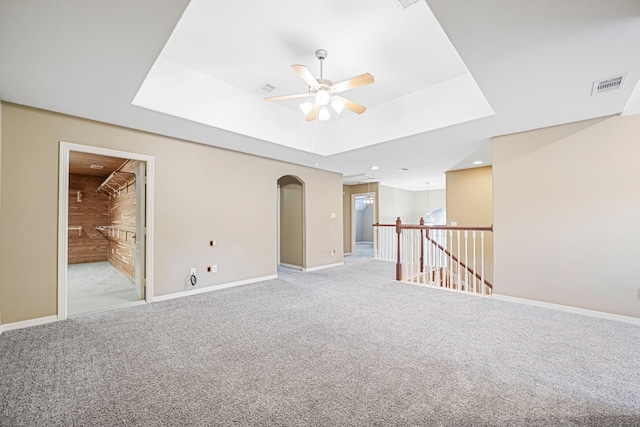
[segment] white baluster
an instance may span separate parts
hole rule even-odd
[[[476,265],[476,230],[472,231],[473,253],[473,271],[472,275],[473,287],[473,293],[477,292],[477,285],[476,274],[477,270]]]
[[[470,290],[469,281],[469,273],[468,269],[469,265],[468,258],[468,230],[464,230],[465,251],[465,256],[464,263],[466,267],[465,270],[465,289],[467,292]]]
[[[482,268],[481,275],[481,284],[482,294],[484,295],[486,294],[485,275],[485,270],[484,249],[484,231],[481,231],[480,235],[481,237],[481,270]]]
[[[460,266],[461,258],[461,244],[460,239],[461,235],[460,230],[457,230],[457,260],[458,258],[457,267],[457,289],[460,290],[462,289],[461,284],[461,280],[462,276],[461,271],[461,264]]]

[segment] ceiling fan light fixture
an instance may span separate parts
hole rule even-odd
[[[323,106],[323,107],[320,108],[318,116],[319,120],[324,121],[328,120],[331,116],[327,108]]]
[[[337,114],[340,114],[344,108],[345,104],[344,100],[340,98],[334,97],[331,102],[331,105]]]
[[[311,110],[312,108],[312,102],[311,104],[310,100],[299,105],[300,109],[306,117]]]
[[[315,100],[319,105],[324,106],[328,104],[331,99],[331,97],[328,92],[328,91],[324,89],[321,89],[316,92],[315,96]]]

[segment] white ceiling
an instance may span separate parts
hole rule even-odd
[[[416,28],[428,25],[428,7],[421,3],[402,11],[393,0],[298,2],[210,2],[197,18],[209,21],[206,29],[186,27],[184,43],[167,43],[186,8],[188,0],[141,0],[135,1],[61,0],[50,2],[0,0],[0,96],[3,100],[264,156],[340,172],[347,176],[372,176],[386,185],[415,190],[443,188],[445,171],[470,167],[475,159],[491,164],[490,137],[618,113],[636,111],[638,103],[630,97],[640,75],[640,0],[482,0],[427,0],[430,9],[496,115],[425,131],[417,128],[443,111],[427,105],[402,109],[392,103],[430,89],[443,76],[422,74],[426,67],[437,68],[442,61],[421,37],[411,37]],[[277,130],[288,129],[288,116],[309,127],[295,108],[263,102],[255,89],[270,82],[286,93],[304,91],[304,85],[289,66],[294,63],[304,64],[317,76],[315,49],[328,49],[324,76],[335,82],[369,71],[376,77],[376,83],[346,93],[371,108],[361,116],[345,116],[314,132],[325,132],[334,126],[340,136],[355,131],[372,145],[339,153],[345,140],[332,139],[337,146],[316,148],[323,139],[307,136],[303,147],[291,148],[239,127],[210,126],[131,105],[155,61],[171,61],[225,84],[234,98],[240,91],[249,102],[233,107],[253,111],[251,104],[261,100]],[[591,97],[592,81],[629,73],[623,88]],[[255,127],[257,118],[251,114],[232,114],[233,121]],[[393,136],[390,120],[404,120],[404,136]],[[361,124],[369,116],[375,118],[377,129]],[[453,102],[452,111],[467,109],[465,102]],[[396,26],[401,19],[416,20],[409,25]],[[334,17],[316,20],[315,11]],[[173,49],[187,44],[196,39],[191,49]],[[381,21],[379,14],[384,9],[387,18]],[[307,18],[291,19],[302,12]],[[316,156],[316,151],[336,154]]]
[[[424,1],[420,1],[405,9],[394,0],[350,0],[347,5],[341,0],[314,3],[313,18],[309,18],[309,6],[303,2],[266,2],[258,0],[239,2],[213,2],[206,0],[192,0],[180,20],[133,101],[135,105],[297,149],[327,156],[493,115],[493,111],[458,54]],[[305,38],[321,43],[316,47],[329,49],[322,76],[336,83],[366,72],[374,74],[376,85],[358,88],[341,95],[366,106],[368,110],[361,115],[347,111],[327,121],[307,122],[298,106],[307,99],[265,102],[264,97],[308,93],[308,86],[289,66],[295,64],[307,64],[310,71],[320,78],[320,66],[314,50],[298,42]],[[243,16],[243,20],[221,19],[212,25],[211,16]],[[268,95],[259,89],[267,84],[277,87]],[[249,7],[254,13],[244,14]]]

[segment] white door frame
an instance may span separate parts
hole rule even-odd
[[[145,255],[146,283],[145,301],[149,303],[153,301],[154,270],[153,265],[154,258],[153,254],[154,222],[153,204],[154,196],[154,157],[147,155],[84,145],[60,141],[59,166],[58,246],[58,320],[64,320],[68,317],[67,296],[68,237],[69,152],[74,151],[137,160],[146,162],[147,172],[146,219],[146,251]]]
[[[351,210],[351,252],[355,254],[356,244],[356,197],[361,197],[371,195],[369,196],[373,196],[374,200],[373,207],[374,205],[374,221],[376,217],[375,211],[376,205],[376,192],[366,192],[364,193],[352,193]]]

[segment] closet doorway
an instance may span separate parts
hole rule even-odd
[[[61,142],[60,156],[58,318],[63,319],[68,316],[114,309],[151,301],[152,293],[150,244],[152,211],[151,193],[153,170],[153,158],[148,156]]]

